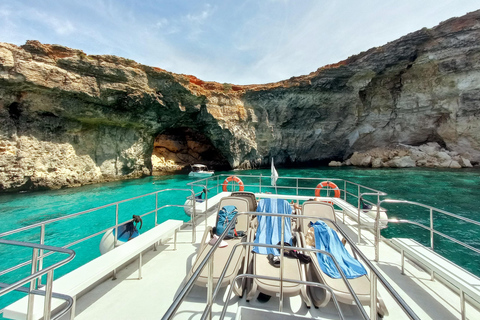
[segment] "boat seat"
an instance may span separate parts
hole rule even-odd
[[[233,192],[232,191],[231,196],[240,197],[246,198],[249,202],[249,211],[251,212],[255,212],[257,207],[257,203],[255,195],[253,192],[237,191],[238,192]]]
[[[86,291],[95,284],[103,280],[108,276],[113,275],[115,270],[134,258],[139,257],[139,279],[141,279],[141,260],[142,253],[154,245],[158,242],[168,238],[175,234],[175,243],[176,241],[176,233],[183,224],[182,220],[168,220],[147,231],[139,236],[89,262],[54,281],[53,282],[53,292],[65,294],[71,296],[75,300],[77,296]],[[3,311],[3,317],[10,319],[27,319],[27,313],[28,297],[23,298],[8,306]],[[43,318],[44,296],[35,296],[33,315],[32,319],[38,319]],[[58,299],[52,299],[52,316],[55,310],[65,303]],[[71,319],[73,319],[75,314],[74,305],[71,311]]]
[[[470,297],[480,303],[480,278],[471,273],[447,259],[425,246],[412,239],[402,238],[391,238],[390,243],[401,251],[403,252],[401,264],[402,268],[402,275],[404,272],[404,256],[406,255],[411,258],[414,262],[427,269],[432,273],[432,281],[435,275],[440,277],[458,289],[459,291],[462,314],[462,319],[465,319],[465,299],[464,294],[466,294]]]

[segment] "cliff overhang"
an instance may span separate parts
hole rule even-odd
[[[458,18],[450,19],[431,29],[422,29],[380,47],[371,49],[333,65],[322,67],[308,75],[269,84],[244,86],[203,81],[191,75],[180,75],[115,56],[88,55],[79,50],[31,41],[20,47],[0,42],[0,191],[39,188],[58,188],[152,174],[152,154],[162,149],[156,156],[171,164],[207,161],[223,168],[254,168],[267,164],[273,156],[277,165],[295,165],[348,159],[355,152],[364,153],[376,148],[387,148],[397,145],[419,146],[429,143],[435,143],[467,160],[478,164],[480,157],[480,10]],[[176,152],[165,152],[174,144]]]

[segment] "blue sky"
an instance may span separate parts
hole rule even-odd
[[[0,41],[21,45],[27,40],[38,40],[43,43],[54,43],[82,50],[88,54],[111,54],[131,59],[144,64],[162,68],[175,73],[192,74],[203,80],[241,84],[265,83],[278,81],[309,73],[324,65],[337,62],[372,47],[379,46],[424,27],[432,27],[449,18],[480,9],[480,1],[460,0],[449,1],[437,0],[315,0],[213,0],[209,1],[193,0],[145,0],[141,1],[113,0],[92,1],[88,0],[0,0]]]

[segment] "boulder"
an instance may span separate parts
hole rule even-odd
[[[469,168],[473,167],[470,161],[470,160],[467,159],[463,157],[460,157],[459,164],[464,168]]]
[[[374,158],[372,161],[372,168],[379,168],[383,166],[383,163],[382,159],[378,158]]]
[[[429,155],[433,156],[440,151],[441,148],[439,144],[437,143],[428,143],[419,147],[419,150]]]
[[[415,161],[408,156],[403,156],[405,157],[397,157],[385,163],[385,166],[396,168],[400,168],[415,167],[416,165]]]
[[[450,166],[450,168],[459,169],[463,167],[456,161],[451,161]]]
[[[416,161],[424,159],[428,156],[427,155],[426,153],[421,151],[417,149],[412,149],[410,152],[410,157],[414,160]]]
[[[452,161],[452,159],[448,153],[443,151],[439,151],[441,152],[437,152],[435,156],[441,161],[439,162]]]
[[[371,161],[372,157],[370,155],[362,153],[355,152],[350,159],[352,165],[357,166],[362,166],[366,167],[371,165]]]

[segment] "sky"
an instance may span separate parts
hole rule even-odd
[[[36,40],[48,44],[57,44],[82,50],[87,54],[109,54],[131,59],[143,64],[161,68],[176,73],[193,75],[203,80],[237,84],[263,84],[308,74],[327,64],[335,63],[373,47],[381,46],[402,36],[425,27],[430,28],[447,19],[480,9],[480,0],[299,0],[137,0],[133,1],[123,0],[0,0],[0,41],[22,45],[28,40]]]

